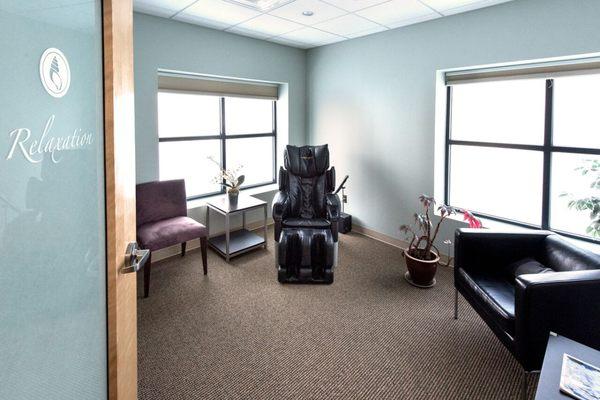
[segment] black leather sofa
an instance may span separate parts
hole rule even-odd
[[[273,201],[272,215],[275,223],[276,259],[279,282],[310,282],[333,283],[333,270],[337,262],[338,234],[338,221],[340,213],[340,200],[333,192],[335,185],[335,168],[329,169],[329,151],[327,145],[298,147],[287,145],[284,155],[284,167],[279,170],[279,191]]]
[[[538,371],[541,367],[550,331],[600,350],[600,255],[576,247],[552,232],[542,231],[527,231],[516,233],[504,233],[478,229],[458,229],[455,236],[455,267],[454,272],[457,303],[459,292],[483,319],[501,341],[520,363],[526,372]],[[459,307],[455,302],[455,319]]]

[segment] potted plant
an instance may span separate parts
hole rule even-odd
[[[237,175],[243,166],[239,166],[231,170],[221,168],[221,164],[211,157],[207,157],[219,167],[219,173],[214,177],[213,182],[227,188],[227,192],[229,200],[231,203],[235,204],[237,201],[241,185],[245,182],[245,175]]]
[[[434,286],[436,282],[435,276],[440,258],[440,252],[434,244],[439,232],[441,226],[445,219],[458,212],[463,213],[465,221],[469,222],[469,226],[476,228],[481,227],[481,221],[465,210],[457,210],[456,208],[442,204],[436,208],[440,216],[439,221],[434,225],[431,219],[436,203],[435,198],[424,195],[419,196],[419,200],[423,208],[421,213],[415,213],[413,226],[407,225],[402,225],[399,230],[406,234],[410,239],[408,247],[404,250],[403,255],[406,261],[408,271],[405,274],[405,279],[415,286],[426,288]]]
[[[590,178],[589,189],[582,195],[576,196],[570,193],[561,193],[560,197],[569,197],[570,199],[567,204],[569,209],[573,209],[584,212],[588,212],[590,222],[584,231],[590,236],[596,238],[600,238],[600,159],[588,159],[580,166],[575,169],[582,175]]]

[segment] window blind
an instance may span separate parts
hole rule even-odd
[[[164,90],[182,92],[190,92],[223,96],[246,97],[277,100],[279,85],[275,84],[254,82],[229,79],[221,79],[209,77],[203,77],[191,75],[183,76],[185,75],[164,74],[160,73],[158,77],[158,86],[159,90]]]
[[[540,62],[525,64],[515,64],[503,66],[455,71],[450,71],[445,73],[445,80],[447,85],[493,80],[529,78],[549,78],[563,75],[584,74],[600,74],[600,57],[595,56],[588,58],[559,61]]]

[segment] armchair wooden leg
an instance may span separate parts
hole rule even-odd
[[[187,242],[183,242],[182,244],[181,242],[181,257],[184,257],[186,252],[186,248]]]
[[[204,275],[207,275],[207,237],[202,237],[201,239],[200,237],[201,244],[201,248],[203,267]]]
[[[144,273],[144,298],[147,298],[149,294],[150,279],[151,271],[151,259],[152,255],[150,252],[150,254],[147,261],[145,266],[143,267]]]

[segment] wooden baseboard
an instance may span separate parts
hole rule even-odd
[[[172,257],[181,255],[181,245],[180,244],[172,246],[166,248],[155,251],[152,254],[152,261],[155,262],[167,259]],[[201,240],[198,239],[187,242],[186,249],[188,251],[200,248],[200,241]],[[258,222],[247,223],[247,229],[254,231],[255,230],[262,229],[263,225],[262,221],[256,221]],[[224,231],[211,233],[211,237],[218,236],[224,234]],[[267,221],[267,226],[273,225],[273,221],[270,217]]]
[[[407,248],[409,243],[405,241],[365,227],[363,226],[354,224],[352,228],[353,231],[364,236],[366,236],[381,242],[395,247],[404,250]],[[447,254],[440,253],[440,262],[443,264],[447,264],[449,258]],[[453,266],[452,261],[449,266]]]
[[[352,231],[356,233],[395,247],[403,250],[407,248],[408,242],[365,227],[364,226],[353,224]],[[152,255],[153,262],[163,260],[172,257],[181,255],[181,245],[175,245],[159,250],[155,251]],[[251,223],[247,223],[248,230],[256,230],[261,229],[263,225],[261,221]],[[194,240],[187,243],[187,250],[192,250],[200,247],[200,240]],[[443,264],[447,264],[448,254],[440,253],[440,260]],[[211,237],[222,235],[225,231],[221,231],[212,234]],[[268,226],[273,225],[273,221],[270,217],[267,223]],[[452,262],[449,266],[453,267]]]

